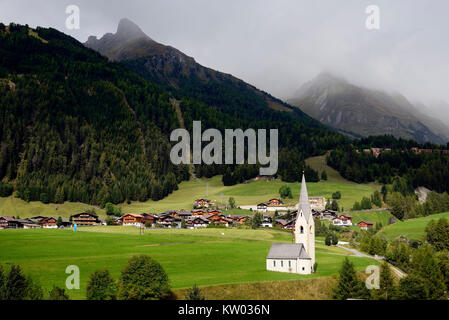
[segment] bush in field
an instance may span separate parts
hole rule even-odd
[[[6,272],[0,264],[0,300],[43,300],[43,293],[42,289],[39,285],[32,281],[30,277],[26,278],[23,274],[21,270],[20,266],[12,265],[9,271],[10,272]]]
[[[87,284],[87,290],[86,294],[87,300],[116,300],[116,290],[117,288],[115,282],[111,276],[108,270],[100,270],[94,272],[89,276],[89,280]]]
[[[156,300],[168,298],[171,294],[170,289],[169,280],[167,275],[161,265],[150,257],[145,255],[138,255],[131,258],[126,266],[122,271],[118,285],[118,298],[125,300]]]
[[[53,286],[52,290],[49,293],[49,300],[70,300],[70,299],[66,292],[64,288],[61,288],[57,286]]]

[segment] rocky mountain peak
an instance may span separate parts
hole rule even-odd
[[[144,37],[148,38],[148,36],[143,32],[139,26],[130,20],[126,18],[122,18],[124,19],[121,19],[118,25],[117,31],[115,35],[119,38],[128,40],[130,39],[134,39],[142,37]]]

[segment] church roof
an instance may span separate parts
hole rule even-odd
[[[267,259],[311,259],[307,253],[302,243],[289,244],[287,243],[273,243],[270,248],[270,250],[267,256]]]
[[[303,174],[302,178],[300,196],[298,206],[298,213],[302,210],[306,220],[308,221],[311,213],[310,205],[309,200],[306,183],[305,179],[305,175]]]

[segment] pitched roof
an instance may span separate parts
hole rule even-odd
[[[303,174],[302,178],[300,196],[298,206],[298,213],[302,210],[306,220],[308,221],[311,213],[310,205],[309,200],[306,183],[305,179],[305,175]]]
[[[2,216],[1,218],[5,219],[7,221],[12,221],[16,220],[14,217],[10,216]]]
[[[267,259],[311,259],[307,253],[302,243],[289,244],[287,243],[273,243],[270,248],[268,255],[267,254]]]

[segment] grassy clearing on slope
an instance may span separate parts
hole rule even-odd
[[[437,220],[441,218],[449,218],[449,212],[446,213],[436,214],[425,217],[407,220],[402,222],[400,221],[394,224],[388,226],[383,229],[380,233],[390,239],[393,239],[400,236],[405,236],[409,239],[423,240],[425,236],[425,229],[428,223],[432,220]]]
[[[306,279],[328,277],[337,274],[345,255],[340,248],[328,247],[318,241],[316,245],[317,272],[308,276],[265,271],[265,258],[272,242],[291,242],[291,234],[265,230],[228,230],[216,229],[194,230],[152,230],[141,236],[132,234],[136,229],[132,227],[105,227],[103,228],[82,228],[77,233],[70,230],[0,230],[0,262],[7,267],[14,263],[20,264],[26,274],[30,274],[35,279],[47,290],[53,285],[64,286],[66,277],[65,270],[68,265],[78,265],[81,273],[81,289],[69,291],[71,298],[84,299],[88,276],[95,270],[108,269],[114,278],[118,279],[121,270],[134,254],[147,254],[161,263],[169,276],[173,289],[190,288],[195,283],[200,286],[210,286],[226,284]],[[364,258],[350,257],[359,272],[376,261]]]
[[[358,223],[362,221],[366,221],[374,223],[381,223],[384,227],[388,225],[389,223],[390,218],[393,218],[393,215],[388,211],[358,211],[356,212],[351,212],[347,215],[349,215],[353,217],[353,223],[357,224]]]
[[[37,201],[29,203],[21,199],[12,196],[10,197],[0,197],[0,216],[13,216],[23,218],[27,218],[37,216],[41,216],[62,217],[69,218],[72,214],[84,212],[88,209],[94,209],[99,216],[105,217],[105,211],[97,207],[82,203],[65,202],[64,204],[47,204]]]
[[[326,172],[328,179],[327,181],[332,182],[339,182],[346,183],[349,181],[347,180],[341,176],[339,172],[327,165],[326,160],[326,156],[324,155],[322,156],[313,157],[306,159],[306,164],[310,166],[313,169],[319,172],[320,176],[322,171],[326,171]]]

